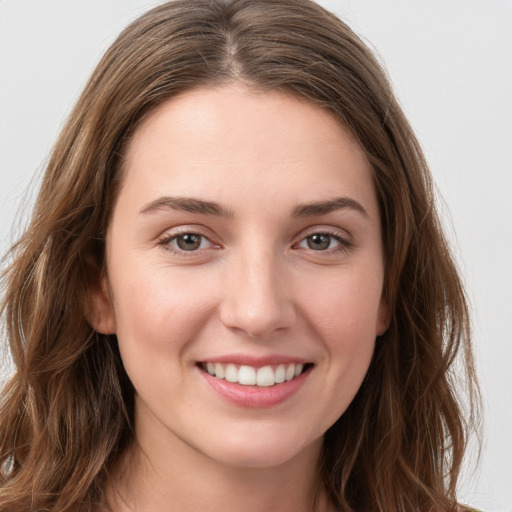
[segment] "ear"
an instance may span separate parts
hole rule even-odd
[[[388,301],[383,295],[380,301],[378,312],[376,327],[376,335],[379,336],[383,335],[387,330],[391,322],[391,313]]]
[[[107,277],[103,272],[89,283],[89,312],[87,315],[87,320],[94,330],[103,334],[116,334],[116,325],[114,311],[108,285]]]

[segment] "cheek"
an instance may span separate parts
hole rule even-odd
[[[308,287],[312,291],[302,298],[302,308],[309,324],[323,345],[328,368],[327,376],[332,390],[342,390],[341,408],[346,407],[357,391],[367,371],[373,354],[379,321],[381,290],[380,274],[370,270],[366,272],[347,272],[344,276],[340,275],[337,279],[324,280],[322,287]]]
[[[205,286],[199,286],[202,280],[192,279],[184,272],[178,272],[174,269],[155,267],[123,272],[124,278],[113,283],[116,294],[113,299],[116,318],[117,334],[123,359],[134,357],[149,358],[150,354],[176,352],[183,350],[207,321],[213,307],[211,298],[212,294],[207,285],[210,281],[204,280]]]
[[[375,271],[375,267],[371,268],[359,270],[343,269],[339,274],[324,279],[316,277],[311,279],[310,285],[303,288],[308,291],[302,295],[301,304],[311,322],[324,333],[327,339],[334,340],[352,338],[356,339],[367,338],[375,340],[379,318],[382,288],[382,281],[380,273]],[[353,336],[346,337],[350,332]]]
[[[140,398],[147,404],[153,404],[150,409],[157,411],[158,405],[172,402],[179,403],[180,394],[186,387],[189,372],[190,358],[186,358],[189,348],[211,317],[212,305],[210,289],[198,286],[199,282],[173,269],[156,267],[142,269],[140,266],[138,272],[125,268],[115,284],[114,308],[116,316],[117,335],[120,353],[126,371]]]

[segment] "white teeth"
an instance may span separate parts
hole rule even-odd
[[[281,364],[281,365],[278,366],[275,372],[275,383],[281,383],[285,381],[285,377],[286,371],[285,366]]]
[[[225,377],[223,378],[229,382],[238,382],[238,372],[237,367],[233,364],[228,364],[226,367],[225,373]]]
[[[295,374],[295,366],[294,364],[290,364],[287,368],[285,373],[285,377],[286,381],[289,381],[294,378]]]
[[[240,367],[238,375],[238,383],[245,385],[256,385],[257,380],[256,377],[256,372],[254,368],[249,366],[244,365]]]
[[[225,375],[224,366],[220,363],[216,363],[215,366],[215,376],[219,378],[223,379]]]
[[[256,378],[258,386],[267,387],[275,385],[275,379],[274,372],[271,366],[265,366],[258,369]]]
[[[279,364],[276,368],[269,365],[258,368],[246,365],[238,366],[234,364],[212,363],[209,362],[202,366],[209,374],[220,379],[224,379],[228,382],[251,386],[269,387],[278,384],[291,380],[299,376],[303,372],[304,365],[299,363]]]

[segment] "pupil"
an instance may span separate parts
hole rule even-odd
[[[307,237],[308,248],[315,250],[324,250],[328,248],[330,244],[330,236],[323,234],[315,234]]]
[[[193,234],[185,234],[177,237],[177,244],[180,249],[187,251],[193,250],[197,249],[200,245],[201,241],[200,236]]]

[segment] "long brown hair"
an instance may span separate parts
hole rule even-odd
[[[12,263],[5,272],[5,296],[1,309],[16,369],[1,396],[0,429],[0,512],[46,510],[54,512],[91,511],[98,505],[110,466],[133,438],[133,387],[124,372],[115,337],[97,334],[88,324],[88,291],[91,281],[102,271],[105,235],[112,207],[122,176],[123,150],[137,126],[161,103],[188,89],[237,80],[259,90],[280,90],[301,96],[335,113],[357,138],[372,166],[382,221],[385,262],[384,293],[393,311],[390,328],[377,340],[375,354],[364,383],[348,409],[325,435],[322,469],[323,483],[339,511],[446,511],[454,509],[456,485],[472,416],[464,421],[453,368],[457,355],[464,363],[457,367],[471,399],[477,396],[471,353],[468,312],[464,292],[436,213],[432,183],[422,151],[393,94],[385,74],[369,50],[342,21],[309,0],[179,0],[156,7],[127,27],[99,63],[56,143],[46,171],[30,225],[11,251]]]

